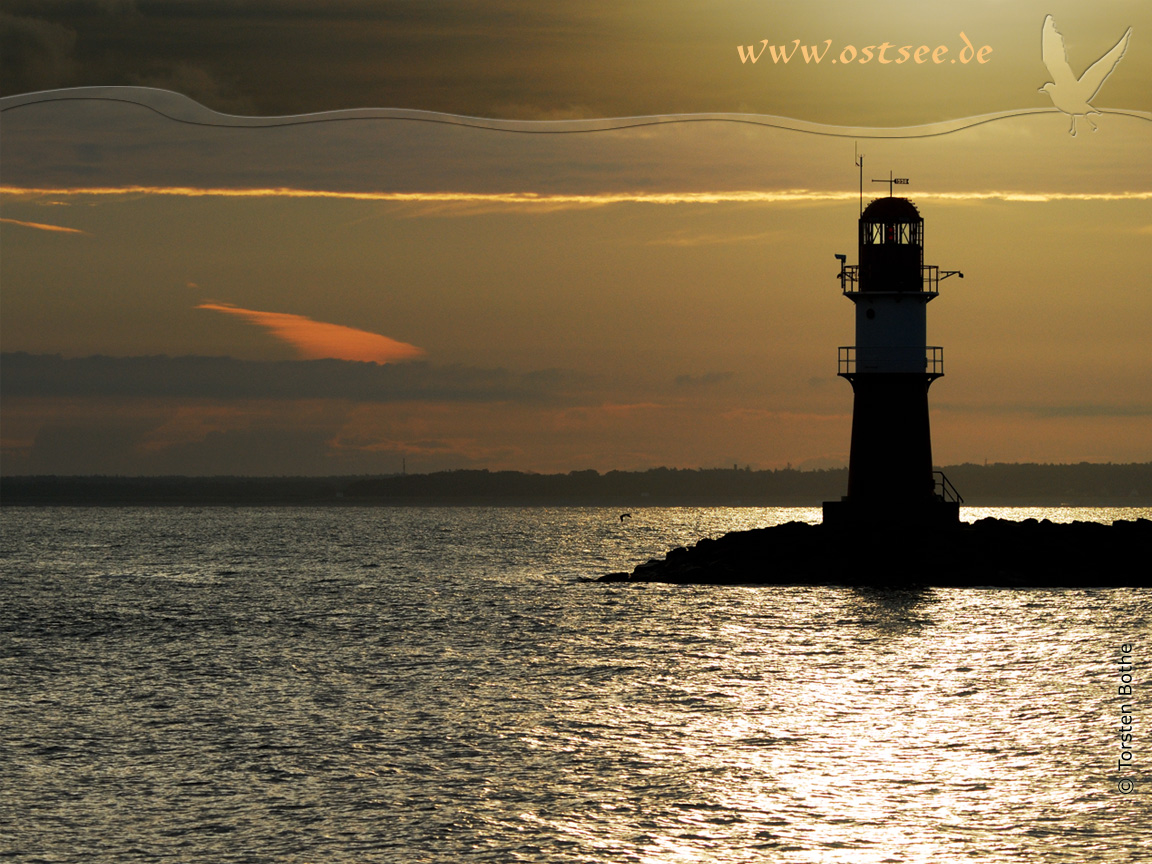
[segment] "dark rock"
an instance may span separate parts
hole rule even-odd
[[[625,582],[630,580],[630,574],[623,572],[616,572],[614,573],[610,573],[594,581],[606,583],[619,582]]]
[[[1141,519],[1109,525],[1080,522],[1061,524],[1030,519],[1019,522],[984,518],[975,523],[928,529],[898,525],[864,528],[832,527],[794,522],[779,526],[731,533],[717,539],[706,538],[691,547],[673,549],[664,560],[651,559],[628,574],[613,573],[599,579],[606,582],[659,582],[689,584],[838,584],[860,586],[964,586],[1075,587],[1133,586],[1143,584],[1148,551],[1152,546],[1152,521]]]

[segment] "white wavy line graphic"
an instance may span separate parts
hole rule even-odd
[[[527,121],[477,117],[411,109],[381,108],[345,109],[297,115],[259,117],[222,114],[180,93],[153,88],[108,86],[72,88],[35,92],[0,98],[0,113],[52,102],[87,101],[119,102],[141,106],[172,121],[197,126],[259,129],[334,122],[363,121],[415,122],[458,126],[482,130],[521,134],[582,134],[686,123],[736,123],[824,136],[863,139],[908,139],[941,136],[989,123],[1027,115],[1064,113],[1055,107],[1016,109],[927,124],[899,127],[836,126],[771,115],[728,113],[673,114],[592,119]],[[1100,113],[1124,116],[1152,122],[1152,112],[1113,108],[1099,109]]]

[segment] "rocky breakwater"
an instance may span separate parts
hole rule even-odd
[[[932,529],[888,525],[864,529],[840,528],[796,522],[704,539],[692,546],[675,548],[663,559],[653,559],[636,567],[631,573],[610,573],[597,582],[655,582],[689,584],[829,584],[872,586],[954,586],[1071,587],[1141,586],[1147,583],[1152,557],[1152,521],[1145,519],[1100,523],[983,519],[975,523]]]

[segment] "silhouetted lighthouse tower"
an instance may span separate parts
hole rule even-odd
[[[927,392],[932,382],[943,375],[943,348],[926,344],[926,306],[938,293],[939,281],[958,273],[923,264],[924,220],[911,200],[891,196],[875,199],[862,211],[859,221],[859,265],[849,266],[844,255],[835,256],[841,261],[840,279],[844,295],[854,303],[856,345],[839,348],[839,374],[851,383],[854,395],[848,491],[842,500],[824,503],[824,522],[833,525],[862,525],[890,523],[924,525],[958,522],[960,499],[941,472],[933,472]],[[908,182],[890,178],[883,183]]]

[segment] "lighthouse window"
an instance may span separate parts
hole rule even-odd
[[[863,240],[866,245],[890,244],[909,245],[922,245],[922,223],[864,223]]]

